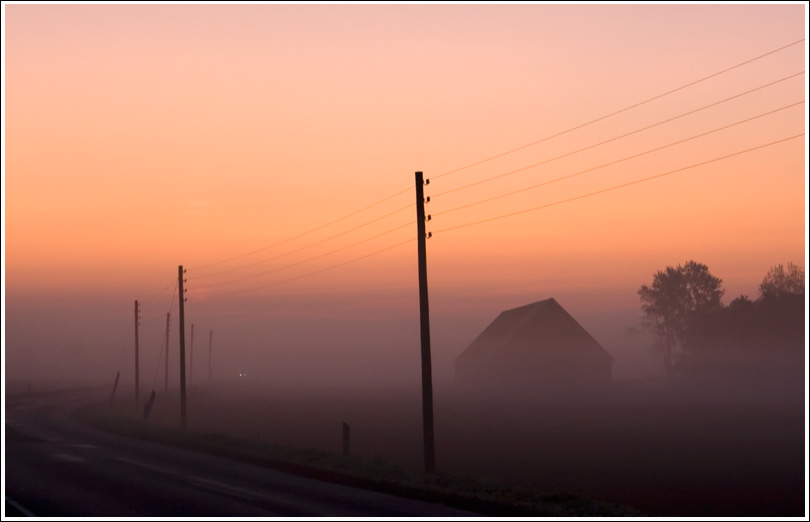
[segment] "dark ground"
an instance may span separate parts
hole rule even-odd
[[[631,506],[654,516],[803,516],[805,507],[805,402],[803,382],[776,382],[744,384],[661,382],[618,383],[594,393],[539,392],[535,390],[509,397],[438,387],[435,394],[435,419],[437,470],[574,494]],[[339,453],[342,448],[342,422],[351,424],[351,453],[416,471],[422,467],[421,397],[418,390],[396,390],[299,387],[275,388],[240,380],[189,390],[189,421],[190,429],[222,432],[299,448],[314,448]],[[171,426],[180,423],[175,400],[168,402],[159,393],[151,421]]]

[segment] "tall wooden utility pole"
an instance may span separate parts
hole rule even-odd
[[[168,398],[168,378],[169,374],[168,370],[169,354],[169,350],[170,316],[170,312],[167,312],[166,328],[165,341],[165,362],[164,366],[165,370],[165,374],[164,393]]]
[[[184,295],[184,270],[181,264],[178,268],[179,302],[179,315],[180,371],[180,388],[181,394],[180,398],[181,404],[181,428],[184,432],[186,428],[186,392],[185,369],[185,344],[184,311],[185,296]]]
[[[425,230],[426,218],[424,208],[425,201],[424,196],[424,181],[422,172],[415,172],[416,192],[418,256],[421,340],[423,418],[424,456],[425,471],[432,474],[435,470],[433,403],[431,357],[426,259],[426,243],[427,235]]]
[[[135,388],[136,408],[139,404],[139,327],[140,323],[139,304],[137,300],[135,300],[134,316],[135,332]]]
[[[212,384],[213,379],[212,366],[212,337],[213,333],[212,329],[209,333],[209,354],[208,375],[209,385]]]
[[[189,380],[189,387],[193,386],[193,353],[194,331],[194,324],[192,321],[191,326],[190,352],[190,357]]]

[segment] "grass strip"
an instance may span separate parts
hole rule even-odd
[[[635,517],[641,515],[636,509],[617,504],[604,502],[577,495],[520,488],[474,478],[456,476],[444,473],[426,474],[408,472],[381,459],[364,459],[354,456],[345,456],[318,450],[283,447],[267,442],[240,439],[227,434],[206,432],[182,431],[144,422],[132,412],[123,411],[107,403],[96,403],[77,409],[73,414],[78,420],[95,427],[122,435],[152,442],[185,448],[217,456],[259,465],[280,471],[328,482],[450,506],[488,516],[581,517]]]

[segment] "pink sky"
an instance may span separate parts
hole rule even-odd
[[[807,47],[805,41],[711,79],[578,130],[469,169],[442,174],[582,124],[805,38],[807,6],[798,4],[515,5],[5,5],[4,284],[7,353],[72,353],[65,346],[80,346],[112,374],[131,343],[126,334],[133,301],[155,299],[148,328],[158,340],[178,264],[189,268],[187,316],[226,344],[229,331],[245,362],[260,357],[271,331],[282,331],[276,353],[303,375],[314,358],[352,369],[357,356],[369,357],[369,371],[418,366],[415,241],[340,267],[329,268],[414,238],[413,172],[420,169],[430,179],[429,278],[437,360],[446,365],[502,310],[553,296],[601,340],[639,323],[638,289],[656,270],[694,258],[726,282],[726,302],[742,293],[754,297],[767,268],[779,263],[806,264],[806,110],[804,74],[642,132],[467,189],[441,193],[599,143],[804,71]],[[791,137],[788,141],[619,190],[474,226],[452,227],[561,201]],[[630,160],[462,210],[454,208],[586,170],[754,117],[751,121]],[[208,265],[279,243],[399,192],[405,192],[332,226],[230,262]],[[42,330],[42,320],[68,321],[70,334]],[[388,334],[401,331],[386,357],[378,353]],[[8,367],[23,368],[30,360],[9,354]],[[373,224],[324,240],[391,212]],[[83,315],[73,301],[78,296],[88,309]]]

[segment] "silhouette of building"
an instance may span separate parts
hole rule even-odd
[[[610,382],[613,357],[567,312],[552,298],[504,311],[455,359],[456,382],[465,385],[495,386],[501,389],[554,386],[559,387],[602,385]]]

